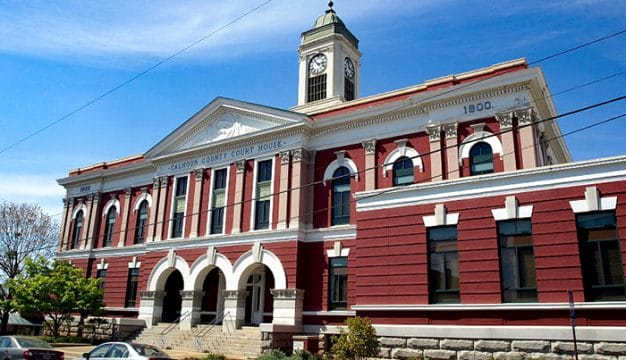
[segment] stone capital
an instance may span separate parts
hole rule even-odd
[[[128,187],[124,189],[124,193],[126,198],[129,198],[130,197],[132,193],[132,188],[130,187]]]
[[[430,125],[426,127],[426,132],[428,133],[430,141],[433,142],[439,141],[441,138],[441,126],[437,125]]]
[[[202,180],[204,172],[204,170],[203,168],[193,169],[193,173],[195,176],[195,180],[198,181]]]
[[[238,173],[242,173],[245,169],[246,160],[244,159],[240,160],[235,161],[235,163],[237,170]]]
[[[508,129],[512,128],[513,124],[513,112],[509,111],[508,112],[498,113],[496,113],[495,117],[498,122],[499,122],[501,130],[502,129]]]
[[[527,125],[535,122],[536,120],[536,113],[532,107],[531,107],[524,109],[520,110],[516,110],[514,113],[518,121],[518,124],[521,126]]]
[[[363,147],[364,147],[366,155],[367,154],[374,154],[376,149],[376,139],[370,139],[372,140],[367,140],[362,142]]]
[[[458,123],[454,122],[456,123],[451,123],[445,124],[442,126],[447,138],[449,139],[453,138],[457,138],[458,134]]]
[[[163,176],[159,178],[160,186],[161,187],[166,187],[168,184],[169,179],[168,176]]]
[[[290,156],[290,151],[288,150],[284,151],[281,151],[280,154],[280,160],[282,165],[287,164],[289,164]]]

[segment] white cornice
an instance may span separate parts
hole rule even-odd
[[[522,170],[511,172],[497,173],[429,183],[417,184],[390,191],[386,189],[355,193],[354,197],[357,201],[356,207],[357,211],[366,211],[433,203],[477,198],[551,189],[602,183],[626,180],[626,156],[615,157]]]
[[[364,304],[351,306],[351,309],[357,311],[497,311],[550,310],[565,310],[569,311],[569,303],[500,303],[498,304],[430,304],[418,305],[412,304],[399,304],[381,305],[377,304],[369,305]],[[575,309],[580,310],[626,310],[626,302],[620,301],[618,302],[595,302],[575,303]]]

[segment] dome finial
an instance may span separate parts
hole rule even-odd
[[[328,4],[329,8],[327,11],[328,12],[334,12],[333,7],[334,4],[332,0],[330,0]]]

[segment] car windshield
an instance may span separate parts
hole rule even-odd
[[[152,357],[169,358],[167,354],[163,352],[159,349],[155,347],[150,345],[140,344],[132,343],[134,344],[130,344],[140,355],[148,357]]]
[[[22,348],[52,348],[52,346],[46,342],[39,339],[33,338],[16,337],[15,339]]]

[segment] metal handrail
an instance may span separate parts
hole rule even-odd
[[[165,336],[175,329],[180,322],[182,320],[190,316],[192,312],[188,311],[187,311],[182,314],[163,330],[159,333],[160,342],[160,346],[164,348],[165,342]]]
[[[194,335],[194,344],[197,352],[203,352],[202,345],[202,339],[216,326],[226,318],[232,319],[230,312],[224,312],[213,319],[209,324],[210,325],[199,331]],[[223,344],[228,341],[230,343],[230,338],[224,334],[230,335],[232,332],[228,324],[233,321],[228,321],[223,327],[227,330],[216,337],[215,341],[219,342],[219,344]]]
[[[230,318],[231,316],[229,311],[225,311],[227,312],[223,312],[217,316],[207,325],[210,325],[206,327],[197,332],[194,336],[199,338],[203,337],[212,330],[215,326],[220,325],[227,316]]]

